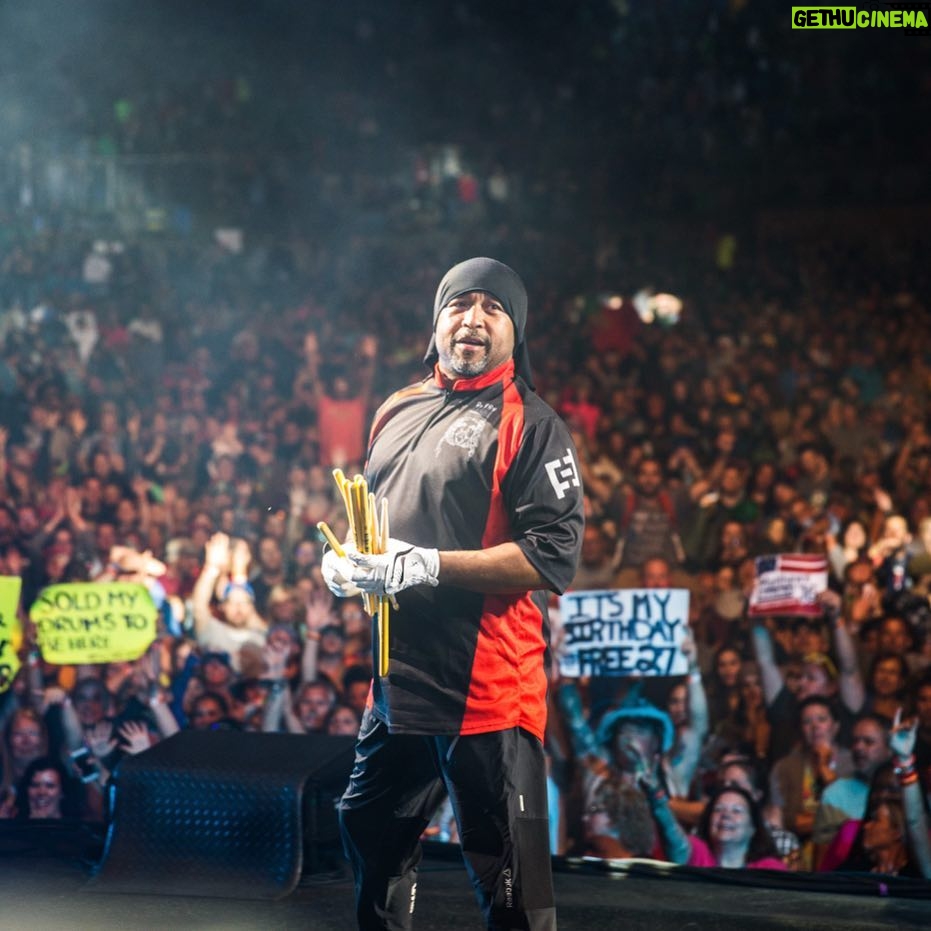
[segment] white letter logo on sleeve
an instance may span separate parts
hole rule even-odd
[[[567,447],[565,456],[545,463],[545,469],[558,499],[564,498],[567,490],[571,487],[580,488],[580,481],[577,469],[571,450]]]

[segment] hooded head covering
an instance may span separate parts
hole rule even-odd
[[[525,338],[525,330],[527,315],[527,293],[519,276],[510,267],[490,258],[480,257],[470,259],[458,264],[448,271],[440,283],[434,301],[433,325],[434,331],[424,359],[425,364],[433,366],[438,358],[435,336],[435,329],[440,312],[454,297],[476,291],[481,291],[491,295],[500,302],[513,323],[515,332],[515,345],[513,356],[515,363],[515,371],[532,390],[533,385]]]

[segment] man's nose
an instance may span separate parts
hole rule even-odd
[[[472,328],[483,325],[484,323],[484,310],[480,301],[473,302],[463,317],[464,324]]]

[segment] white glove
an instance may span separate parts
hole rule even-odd
[[[330,549],[324,554],[321,564],[321,570],[323,578],[329,590],[336,596],[344,598],[358,596],[362,592],[352,581],[353,573],[357,570],[348,557],[350,553],[355,552],[347,545],[343,545],[348,555],[340,558],[334,550]]]
[[[437,549],[422,548],[392,539],[389,544],[389,552],[377,555],[371,555],[355,552],[347,553],[347,558],[355,565],[350,579],[361,591],[379,595],[391,595],[416,585],[429,585],[433,587],[438,586],[439,554]]]

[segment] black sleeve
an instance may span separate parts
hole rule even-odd
[[[583,531],[583,495],[576,451],[568,430],[562,420],[553,415],[527,427],[520,447],[502,485],[510,517],[515,541],[528,560],[547,582],[550,589],[561,595],[571,583],[577,570]]]

